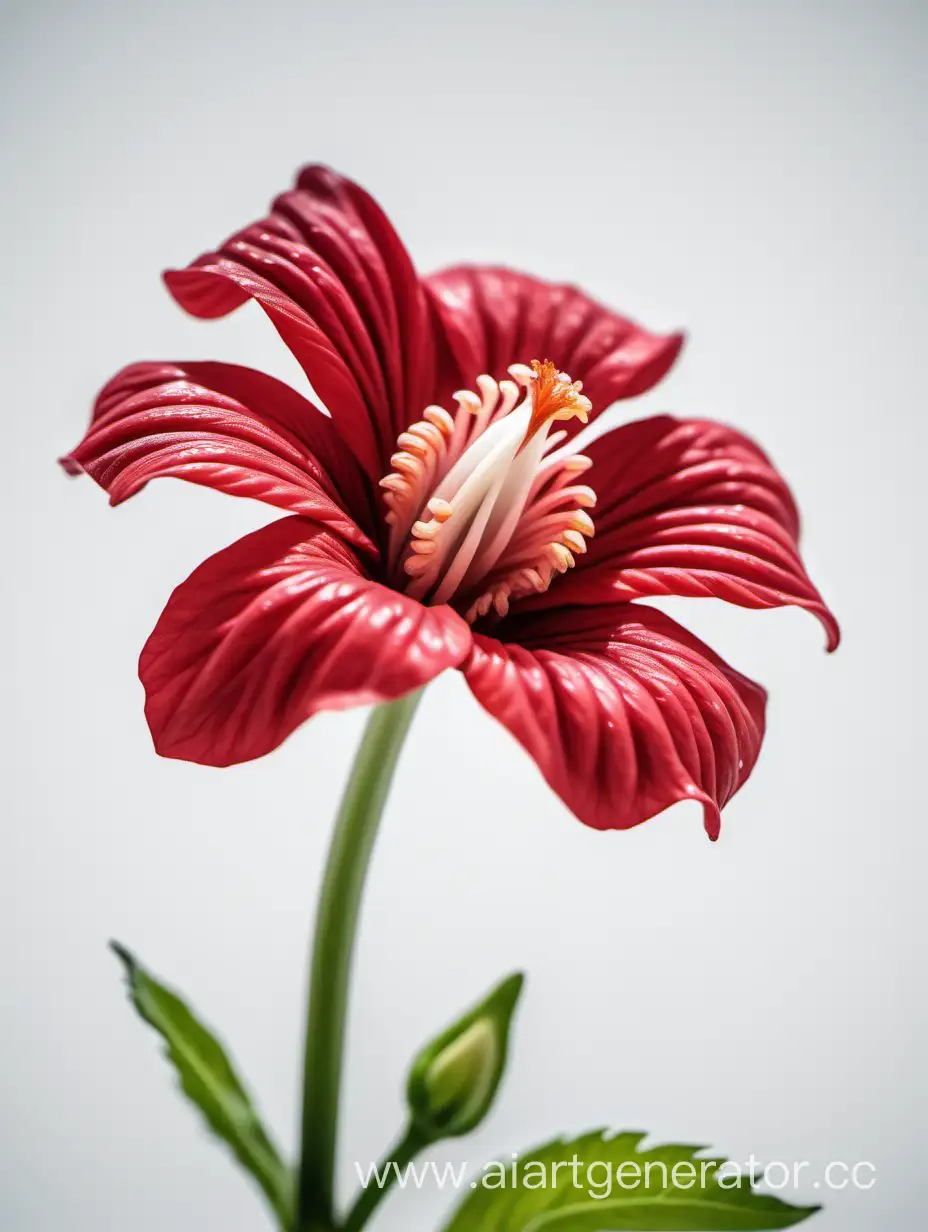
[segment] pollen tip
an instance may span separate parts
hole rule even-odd
[[[595,528],[593,521],[587,513],[581,508],[576,510],[571,518],[570,529],[583,535],[590,537],[594,534]]]
[[[533,365],[538,361],[533,361],[532,367],[519,363],[515,363],[509,366],[508,371],[517,383],[523,386],[529,386],[536,378],[536,372]]]
[[[575,560],[570,550],[561,543],[552,543],[549,547],[549,549],[554,566],[558,572],[565,572],[575,564]]]
[[[420,433],[429,426],[423,423],[414,425],[412,429],[399,435],[397,439],[397,444],[402,450],[419,454],[426,453],[428,446]]]
[[[448,435],[453,431],[454,423],[453,419],[445,409],[436,405],[431,405],[423,413],[424,419],[434,426],[438,428],[443,434]]]
[[[403,567],[408,576],[412,578],[417,578],[427,573],[433,567],[432,562],[428,554],[424,555],[411,554],[405,561]]]
[[[482,406],[482,401],[473,391],[467,390],[461,390],[455,392],[452,396],[459,406],[475,414],[481,410]]]
[[[597,504],[598,498],[596,492],[590,487],[584,485],[571,489],[571,493],[578,506],[582,508],[593,508]]]
[[[453,506],[447,501],[437,497],[433,497],[427,504],[427,509],[437,521],[442,522],[446,521],[451,517],[453,510]]]
[[[582,534],[578,530],[570,529],[566,529],[562,536],[562,543],[573,551],[581,554],[587,552],[587,544]]]

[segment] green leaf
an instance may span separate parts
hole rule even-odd
[[[113,941],[110,946],[124,964],[130,997],[140,1016],[161,1035],[166,1045],[166,1055],[176,1069],[183,1091],[202,1113],[212,1131],[231,1148],[237,1160],[257,1181],[275,1212],[282,1228],[288,1229],[292,1211],[292,1179],[275,1146],[262,1126],[251,1100],[219,1042],[197,1019],[180,998],[149,975],[130,952]]]
[[[516,1159],[487,1165],[445,1228],[445,1232],[754,1232],[791,1227],[812,1215],[819,1207],[795,1207],[773,1196],[757,1193],[746,1178],[736,1178],[730,1165],[719,1179],[716,1174],[724,1159],[703,1154],[706,1148],[687,1145],[664,1145],[642,1149],[644,1134],[635,1132],[610,1135],[599,1129],[568,1142],[560,1138]]]

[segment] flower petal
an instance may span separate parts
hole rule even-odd
[[[576,567],[556,582],[548,593],[528,606],[548,607],[560,603],[600,604],[661,595],[721,598],[745,608],[765,608],[796,604],[817,616],[827,631],[829,650],[837,646],[840,636],[837,622],[807,575],[798,552],[799,515],[786,482],[758,446],[734,429],[709,421],[680,421],[666,415],[623,425],[583,449],[594,465],[584,478],[599,495],[594,517],[596,532]]]
[[[642,394],[662,378],[675,361],[684,340],[681,334],[665,336],[649,333],[629,319],[606,308],[572,286],[550,283],[509,269],[490,267],[458,267],[435,274],[425,280],[442,330],[444,346],[439,402],[455,388],[473,388],[475,376],[484,372],[500,379],[511,363],[549,359],[582,383],[596,415],[616,400]],[[578,420],[566,426],[569,432],[580,426]]]
[[[128,499],[155,477],[176,477],[233,494],[257,499],[326,524],[360,548],[373,545],[355,522],[375,526],[369,491],[363,475],[337,435],[331,420],[287,385],[252,369],[220,363],[139,363],[124,369],[100,391],[88,435],[62,463],[72,474],[84,470],[109,493],[112,505]]]
[[[251,297],[259,303],[293,352],[351,448],[375,481],[389,469],[386,465],[398,435],[425,407],[433,381],[431,321],[423,291],[407,252],[380,208],[359,186],[324,167],[309,166],[300,173],[294,189],[278,197],[269,216],[230,237],[217,251],[202,256],[185,270],[169,271],[164,278],[181,307],[199,317],[223,316]]]
[[[548,782],[581,821],[597,829],[628,829],[644,821],[681,799],[696,799],[702,802],[707,833],[718,837],[721,808],[745,781],[755,763],[764,731],[765,690],[727,666],[719,657],[668,617],[644,605],[630,604],[606,609],[582,608],[508,618],[499,627],[500,640],[475,632],[473,651],[462,669],[478,701],[512,733],[534,759]]]
[[[174,592],[141,654],[139,672],[147,694],[146,714],[159,754],[220,767],[256,758],[274,749],[302,722],[320,709],[337,709],[395,699],[424,684],[446,668],[459,664],[469,650],[472,634],[463,620],[448,607],[427,608],[368,579],[350,548],[341,539],[301,517],[287,517],[249,535],[207,560]]]

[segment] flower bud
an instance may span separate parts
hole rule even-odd
[[[423,1049],[412,1065],[407,1088],[407,1098],[415,1128],[430,1141],[467,1134],[482,1121],[492,1105],[506,1066],[511,1022],[525,978],[518,972],[506,979],[481,1003]]]

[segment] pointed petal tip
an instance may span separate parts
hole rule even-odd
[[[829,609],[823,607],[820,618],[825,628],[827,636],[826,652],[830,654],[837,650],[841,643],[842,637],[841,629],[836,619]]]
[[[679,330],[667,335],[667,351],[671,353],[675,360],[679,355],[688,341],[688,334],[683,330]]]
[[[191,297],[191,281],[189,269],[168,268],[162,271],[161,277],[163,284],[174,301],[184,310],[199,316],[200,312],[195,310],[188,301]]]
[[[302,189],[318,187],[322,182],[327,186],[343,181],[341,174],[328,164],[320,162],[313,162],[302,165],[295,178],[295,186]]]
[[[826,638],[826,653],[831,654],[838,649],[842,639],[842,633],[837,619],[829,607],[820,600],[799,605],[818,619],[825,632]]]
[[[163,270],[161,275],[162,281],[171,294],[175,296],[175,287],[184,283],[187,270],[180,268],[172,268],[174,267]]]
[[[195,263],[183,269],[170,268],[162,272],[162,280],[172,298],[184,311],[200,319],[216,319],[226,315],[249,299],[249,294],[234,282],[215,269],[209,269]]]
[[[677,331],[667,335],[652,335],[655,344],[652,356],[641,367],[636,377],[626,392],[626,396],[632,396],[646,392],[661,381],[675,365],[687,340],[687,335],[682,331]]]
[[[700,791],[691,792],[691,798],[698,800],[703,810],[703,824],[705,832],[710,841],[714,843],[718,841],[721,833],[721,810],[717,802],[704,792]]]

